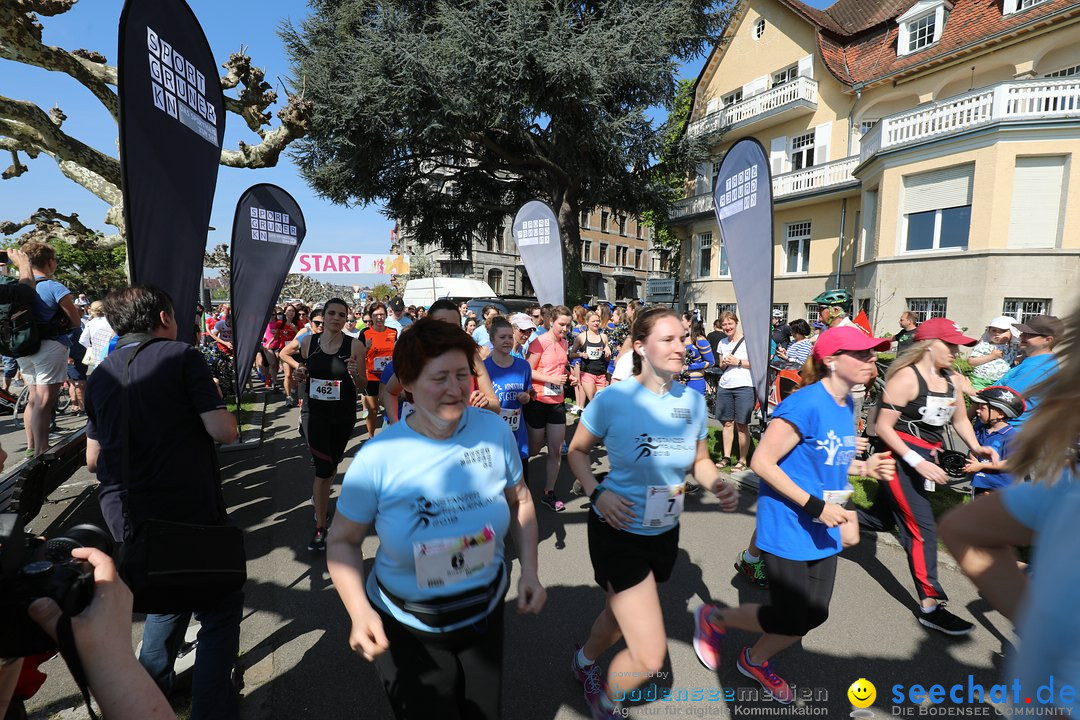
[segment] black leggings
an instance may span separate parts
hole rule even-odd
[[[937,546],[936,521],[929,499],[928,493],[924,488],[924,478],[913,468],[901,459],[896,464],[896,476],[892,482],[879,483],[877,496],[873,507],[868,511],[858,510],[860,524],[878,532],[885,532],[896,528],[901,544],[907,552],[910,571],[920,600],[931,598],[947,601],[947,596],[940,584],[937,571]],[[914,451],[931,462],[935,460],[931,450],[912,445]]]
[[[429,720],[436,718],[451,720],[494,720],[501,716],[501,691],[503,644],[503,616],[504,602],[500,602],[492,613],[480,623],[447,633],[427,633],[404,625],[378,609],[389,644],[389,649],[374,660],[380,675],[396,720]]]
[[[801,637],[827,620],[835,580],[837,556],[833,555],[822,559],[807,561],[785,559],[767,552],[763,552],[770,590],[770,604],[760,607],[757,620],[766,633]]]

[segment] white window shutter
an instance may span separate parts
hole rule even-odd
[[[743,86],[743,98],[745,99],[761,93],[769,88],[769,76],[765,75],[758,78]]]
[[[829,147],[832,135],[832,121],[821,124],[815,128],[815,133],[814,146],[815,150],[814,165],[820,165],[829,161]]]
[[[1013,183],[1013,196],[1008,241],[1008,248],[1056,248],[1062,235],[1064,216],[1063,191],[1065,187],[1066,156],[1017,157]]]
[[[798,75],[812,79],[814,76],[814,55],[809,55],[798,60]]]
[[[719,101],[714,98],[707,101],[706,115],[716,112],[719,108]]]
[[[935,171],[904,177],[904,213],[909,214],[972,204],[972,192],[974,169],[974,164],[968,164]]]
[[[708,161],[698,165],[696,180],[695,195],[700,195],[710,192],[711,188],[711,165]]]
[[[773,175],[777,175],[786,172],[788,160],[787,155],[787,136],[781,136],[772,140],[770,146],[770,159]]]
[[[1003,14],[1008,15],[1017,12],[1018,0],[1004,0]]]

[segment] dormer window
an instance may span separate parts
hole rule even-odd
[[[755,39],[760,39],[764,35],[765,31],[765,26],[766,24],[764,18],[759,18],[754,24],[754,28],[753,30]]]
[[[940,40],[948,15],[952,8],[952,4],[943,0],[921,0],[907,12],[898,18],[899,30],[897,45],[897,53],[902,56],[916,52],[932,45]]]
[[[1004,0],[1003,10],[1003,14],[1007,15],[1022,11],[1034,6],[1041,4],[1047,0]]]

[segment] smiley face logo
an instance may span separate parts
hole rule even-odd
[[[864,678],[860,678],[849,687],[847,695],[851,705],[857,708],[866,708],[870,706],[876,698],[876,688],[872,683]]]

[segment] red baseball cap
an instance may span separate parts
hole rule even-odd
[[[815,344],[813,352],[814,357],[819,360],[833,355],[841,351],[854,351],[871,350],[881,351],[888,350],[891,346],[891,340],[872,337],[857,327],[849,326],[838,326],[827,330],[821,334]]]
[[[965,346],[972,346],[978,343],[977,339],[964,335],[960,327],[953,321],[946,318],[931,318],[918,326],[914,337],[915,341],[921,341],[935,339],[939,339],[947,343]]]

